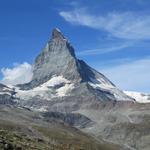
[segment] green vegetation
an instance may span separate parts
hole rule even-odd
[[[111,143],[107,143],[102,140],[97,141],[96,139],[90,136],[71,126],[58,121],[59,120],[45,121],[42,117],[41,118],[39,113],[37,113],[23,109],[7,107],[1,107],[0,112],[0,150],[120,150],[121,148],[117,145]]]
[[[101,143],[101,144],[91,137],[85,134],[84,134],[78,130],[67,126],[61,125],[56,126],[58,127],[52,126],[48,127],[34,126],[27,128],[25,126],[21,125],[17,125],[11,122],[1,121],[0,122],[0,150],[119,150],[119,147],[116,146],[112,144],[105,143]]]

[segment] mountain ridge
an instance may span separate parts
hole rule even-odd
[[[142,92],[130,91],[124,91],[124,93],[125,93],[131,97],[132,97],[137,101],[135,102],[142,103],[150,103],[150,94],[140,93]]]
[[[20,85],[19,84],[20,90],[30,91],[28,90],[34,89],[39,86],[41,86],[45,83],[54,78],[60,78],[61,76],[68,82],[72,83],[72,87],[74,87],[74,89],[78,88],[82,91],[84,91],[83,88],[87,90],[87,92],[91,93],[91,96],[96,97],[96,99],[102,100],[101,96],[102,98],[106,100],[111,100],[115,101],[115,99],[117,100],[134,101],[133,99],[126,95],[120,90],[108,79],[105,76],[89,66],[82,60],[77,59],[74,48],[72,46],[65,37],[59,29],[54,29],[52,33],[52,37],[48,42],[45,47],[38,56],[37,56],[33,65],[33,76],[32,81],[26,84]],[[61,85],[67,85],[63,81]],[[91,91],[90,92],[88,88],[90,86]],[[73,92],[71,94],[75,95]],[[99,95],[100,96],[95,96],[95,95]],[[78,95],[78,93],[75,94]]]
[[[126,150],[140,150],[138,149],[149,150],[150,120],[150,103],[145,104],[141,104],[135,101],[135,99],[128,96],[121,90],[116,87],[109,79],[88,65],[83,61],[76,58],[74,49],[62,33],[56,28],[52,33],[52,37],[40,54],[36,58],[34,63],[33,76],[32,81],[28,83],[11,87],[0,84],[0,96],[1,118],[8,121],[9,120],[14,121],[17,125],[22,119],[21,123],[26,125],[35,123],[35,125],[41,125],[43,130],[48,120],[48,127],[52,122],[51,126],[57,122],[58,128],[55,128],[54,134],[55,136],[60,124],[58,123],[67,124],[77,128],[85,133],[92,135],[96,140],[101,141],[101,139],[109,143],[110,141],[114,144],[118,144]],[[31,133],[34,133],[33,128],[30,128]],[[65,131],[69,129],[65,125]],[[20,120],[18,121],[18,116]],[[45,132],[49,131],[49,129]]]

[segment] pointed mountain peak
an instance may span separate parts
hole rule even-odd
[[[76,81],[81,79],[78,67],[78,61],[75,55],[74,49],[59,29],[55,28],[52,32],[52,36],[51,40],[49,40],[45,47],[42,49],[41,53],[37,56],[33,65],[33,68],[32,87],[35,87],[41,84],[42,84],[50,79],[54,76],[62,76],[67,79],[70,80]]]
[[[31,82],[27,84],[22,86],[22,89],[32,89],[36,87],[40,87],[41,85],[45,84],[49,87],[50,87],[49,82],[47,82],[56,77],[59,79],[62,79],[62,77],[69,82],[65,84],[71,83],[75,86],[72,88],[77,87],[74,92],[79,91],[77,93],[73,93],[73,95],[78,95],[82,97],[81,94],[86,95],[86,91],[94,94],[94,99],[96,95],[97,100],[111,100],[115,101],[116,100],[120,101],[122,100],[126,101],[131,100],[133,101],[133,99],[124,94],[124,93],[115,87],[112,82],[108,80],[105,76],[89,66],[83,61],[77,59],[74,52],[74,49],[69,42],[65,39],[63,35],[59,29],[55,28],[52,32],[52,40],[50,40],[46,46],[36,58],[34,63],[33,66],[33,76]],[[66,88],[70,87],[70,85],[59,84],[62,82],[56,80],[52,82],[54,83],[58,82],[58,87],[61,88],[63,89],[59,90],[63,92]],[[51,94],[50,95],[50,100],[52,95],[56,92],[55,88],[57,89],[57,87],[54,87],[54,89],[51,89],[50,88],[50,92],[46,91]]]
[[[54,28],[52,32],[52,39],[65,39],[64,35],[62,33],[58,28]]]

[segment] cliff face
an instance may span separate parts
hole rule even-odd
[[[38,96],[38,99],[42,99],[51,100],[54,98],[62,98],[67,100],[69,95],[73,100],[77,102],[78,106],[78,100],[89,99],[101,101],[134,101],[133,99],[126,95],[120,90],[110,81],[105,76],[89,66],[83,61],[77,59],[75,53],[74,49],[68,41],[64,36],[59,29],[54,29],[52,33],[52,37],[48,42],[45,47],[38,56],[37,56],[33,65],[33,77],[31,82],[20,86],[20,90],[25,90],[24,94],[22,93],[26,99],[30,96],[30,99]],[[43,96],[41,96],[40,92],[43,92]],[[55,84],[51,82],[55,82]]]
[[[78,61],[76,58],[73,48],[58,29],[54,29],[52,35],[52,39],[48,42],[46,46],[38,56],[35,61],[34,65],[33,76],[33,81],[36,80],[40,84],[48,80],[54,76],[58,76],[62,75],[65,78],[69,80],[76,81],[80,81],[81,79],[80,72],[79,74],[78,67]]]
[[[15,103],[14,100],[15,98],[14,97],[15,93],[14,90],[2,84],[0,84],[0,104],[4,105],[7,104],[14,104]]]

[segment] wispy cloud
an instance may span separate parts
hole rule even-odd
[[[79,8],[71,11],[63,11],[59,12],[59,15],[65,19],[68,22],[74,25],[80,25],[85,26],[96,29],[101,30],[103,30],[107,32],[111,35],[118,38],[128,39],[141,40],[150,39],[150,15],[143,15],[139,13],[129,12],[121,12],[123,13],[117,12],[110,12],[105,15],[90,14],[87,9],[81,8],[80,10]]]
[[[30,81],[32,77],[32,66],[29,64],[25,62],[26,63],[20,64],[14,64],[13,68],[2,68],[1,70],[3,77],[1,81],[0,82],[5,84],[12,85],[21,84],[26,83]]]
[[[111,80],[118,86],[124,90],[131,90],[135,91],[135,90],[139,91],[148,92],[150,93],[150,79],[149,81],[150,73],[150,58],[146,58],[144,59],[138,60],[127,63],[115,66],[111,66],[111,67],[106,69],[100,70],[102,72]]]
[[[130,43],[126,43],[121,45],[108,47],[96,49],[84,50],[80,52],[77,53],[77,55],[81,56],[94,55],[103,54],[112,52],[116,51],[123,50],[126,48],[130,47],[132,45]]]

